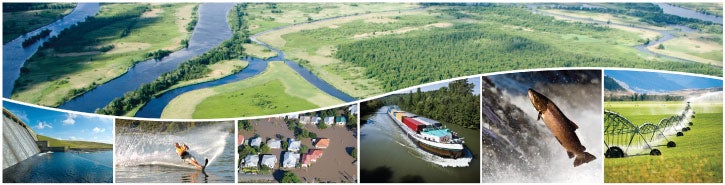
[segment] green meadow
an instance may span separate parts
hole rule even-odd
[[[323,92],[305,80],[285,64],[281,62],[270,62],[268,68],[259,75],[240,81],[219,86],[187,92],[175,98],[167,105],[162,114],[161,118],[223,118],[265,115],[298,111],[334,105],[343,103],[342,101]]]
[[[41,135],[38,135],[38,140],[43,141],[48,141],[49,146],[52,147],[60,147],[67,146],[72,149],[112,149],[114,145],[110,144],[93,142],[85,141],[75,141],[61,140]]]

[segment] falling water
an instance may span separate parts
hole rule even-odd
[[[18,163],[40,152],[40,151],[35,141],[27,129],[15,121],[4,116],[3,133],[3,170]]]

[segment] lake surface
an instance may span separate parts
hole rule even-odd
[[[193,31],[188,48],[177,51],[158,61],[153,59],[138,63],[123,75],[99,86],[67,102],[60,106],[62,109],[93,113],[96,109],[104,107],[117,97],[121,97],[127,92],[132,91],[138,88],[143,84],[149,83],[158,78],[161,74],[172,71],[177,68],[179,64],[204,53],[215,47],[225,40],[231,38],[232,33],[227,21],[227,14],[234,4],[230,3],[209,3],[200,5],[198,22]]]
[[[86,17],[95,15],[99,10],[99,3],[78,3],[72,12],[61,19],[19,37],[4,45],[3,46],[3,97],[10,98],[15,82],[18,78],[20,73],[20,69],[24,64],[26,60],[30,58],[47,39],[58,34],[62,31],[77,23],[85,21]],[[51,30],[50,35],[27,47],[22,47],[22,42],[27,38],[37,34],[46,29]]]
[[[41,153],[27,159],[13,166],[3,170],[3,182],[6,183],[18,182],[23,183],[113,183],[113,151],[109,151],[91,152],[69,152]]]
[[[363,118],[372,119],[375,123],[362,125],[360,132],[360,154],[361,182],[374,182],[378,181],[389,182],[443,182],[452,183],[456,182],[479,183],[480,179],[480,135],[478,129],[466,129],[457,125],[449,124],[445,125],[453,131],[458,132],[460,136],[464,137],[465,145],[473,159],[468,162],[468,167],[443,167],[447,165],[461,165],[462,160],[457,160],[442,158],[429,153],[422,150],[412,142],[384,111],[386,107],[382,107],[376,114],[362,116]],[[360,122],[365,123],[364,119]]]

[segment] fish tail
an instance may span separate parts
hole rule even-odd
[[[589,153],[585,152],[582,154],[577,155],[574,161],[574,167],[580,166],[582,164],[590,162],[596,159],[596,157]]]

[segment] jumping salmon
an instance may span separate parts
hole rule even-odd
[[[564,115],[558,107],[549,99],[545,96],[537,92],[532,89],[528,89],[528,95],[531,102],[538,113],[537,121],[543,119],[545,124],[563,147],[566,149],[569,158],[575,158],[574,163],[575,167],[593,160],[597,158],[589,153],[585,152],[586,148],[581,143],[575,131],[579,127]]]

